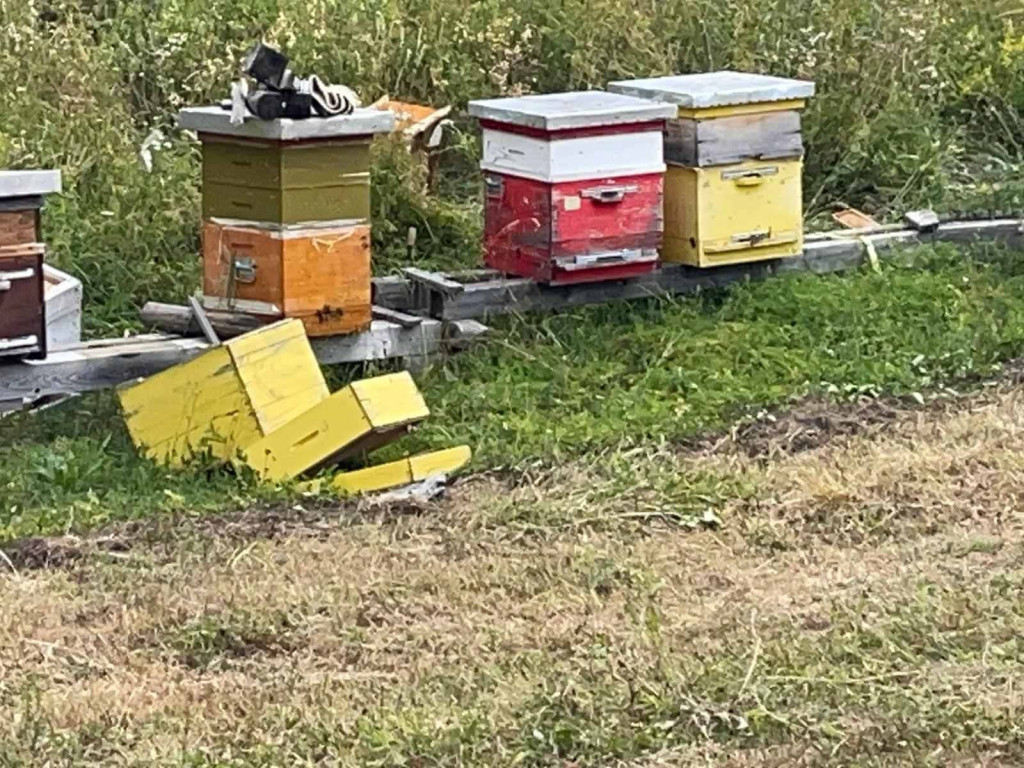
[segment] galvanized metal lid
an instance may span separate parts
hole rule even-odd
[[[7,170],[0,172],[0,198],[23,197],[39,196],[54,193],[60,193],[62,188],[62,179],[60,170]]]
[[[677,110],[670,104],[659,104],[646,99],[599,91],[575,92],[472,101],[468,105],[470,114],[478,118],[548,131],[637,123],[674,117]]]
[[[210,133],[240,137],[284,141],[291,141],[386,133],[394,130],[395,116],[391,111],[369,108],[356,109],[352,114],[326,118],[288,119],[263,120],[251,115],[246,115],[243,122],[237,125],[231,124],[229,111],[217,106],[207,106],[183,109],[179,114],[178,121],[180,128],[201,133]]]
[[[670,76],[608,83],[609,91],[675,104],[684,108],[697,109],[803,99],[813,96],[815,91],[814,82],[730,71]]]

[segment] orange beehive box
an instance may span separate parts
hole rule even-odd
[[[238,222],[209,219],[203,225],[204,304],[207,308],[241,312],[271,318],[296,318],[302,320],[309,336],[323,336],[359,332],[369,327],[371,320],[371,266],[370,226],[364,223],[350,223],[314,228],[273,230]]]

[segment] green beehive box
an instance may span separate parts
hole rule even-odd
[[[295,143],[234,141],[209,138],[203,142],[203,217],[243,219],[283,224],[330,220],[368,218],[370,207],[370,139],[333,142]]]
[[[203,171],[202,213],[204,218],[231,219],[285,226],[342,220],[370,218],[370,149],[373,135],[393,129],[394,117],[388,112],[372,109],[358,110],[351,115],[320,119],[262,121],[247,115],[241,124],[231,124],[229,112],[213,107],[186,109],[179,118],[180,126],[196,131],[202,143]]]

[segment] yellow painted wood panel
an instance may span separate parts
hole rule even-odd
[[[775,161],[753,161],[711,168],[693,168],[670,165],[666,174],[665,191],[665,241],[662,253],[663,261],[703,266],[737,263],[796,255],[802,252],[802,160],[794,159]]]
[[[682,118],[693,118],[701,120],[778,111],[799,110],[805,108],[805,100],[798,99],[782,101],[755,103],[696,109],[680,107],[678,116]]]
[[[346,448],[372,432],[372,427],[351,387],[346,387],[297,416],[286,424],[250,445],[244,450],[242,458],[262,479],[269,481],[281,481],[294,478],[327,462]]]
[[[357,397],[366,417],[375,430],[388,429],[396,426],[418,422],[429,416],[429,410],[411,375],[407,371],[354,382],[350,385]]]
[[[441,473],[448,474],[464,467],[472,459],[472,452],[469,446],[464,445],[448,449],[414,456],[409,458],[410,467],[414,483]]]
[[[464,467],[471,459],[471,450],[467,445],[420,455],[356,471],[341,473],[330,480],[333,489],[344,495],[350,495],[379,491],[423,481],[437,474],[450,474]]]
[[[408,426],[424,419],[430,413],[411,376],[405,372],[354,382],[325,400],[306,410],[245,449],[243,459],[263,480],[278,481],[293,478],[354,454],[373,450],[405,434]]]
[[[118,392],[128,430],[136,446],[146,455],[161,464],[179,466],[195,455],[206,452],[223,460],[232,458],[239,448],[261,437],[259,425],[227,348],[217,348],[208,351],[193,360],[166,370],[139,383],[122,387]]]
[[[270,434],[327,398],[329,392],[302,323],[297,320],[284,320],[240,336],[225,343],[247,394],[263,434]]]

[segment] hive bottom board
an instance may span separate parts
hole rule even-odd
[[[535,248],[518,246],[494,247],[488,250],[485,261],[490,268],[509,274],[532,278],[540,283],[552,285],[566,285],[627,279],[647,274],[655,270],[658,264],[657,246],[652,244],[617,249],[607,256],[585,256],[568,259],[552,258],[549,248]]]

